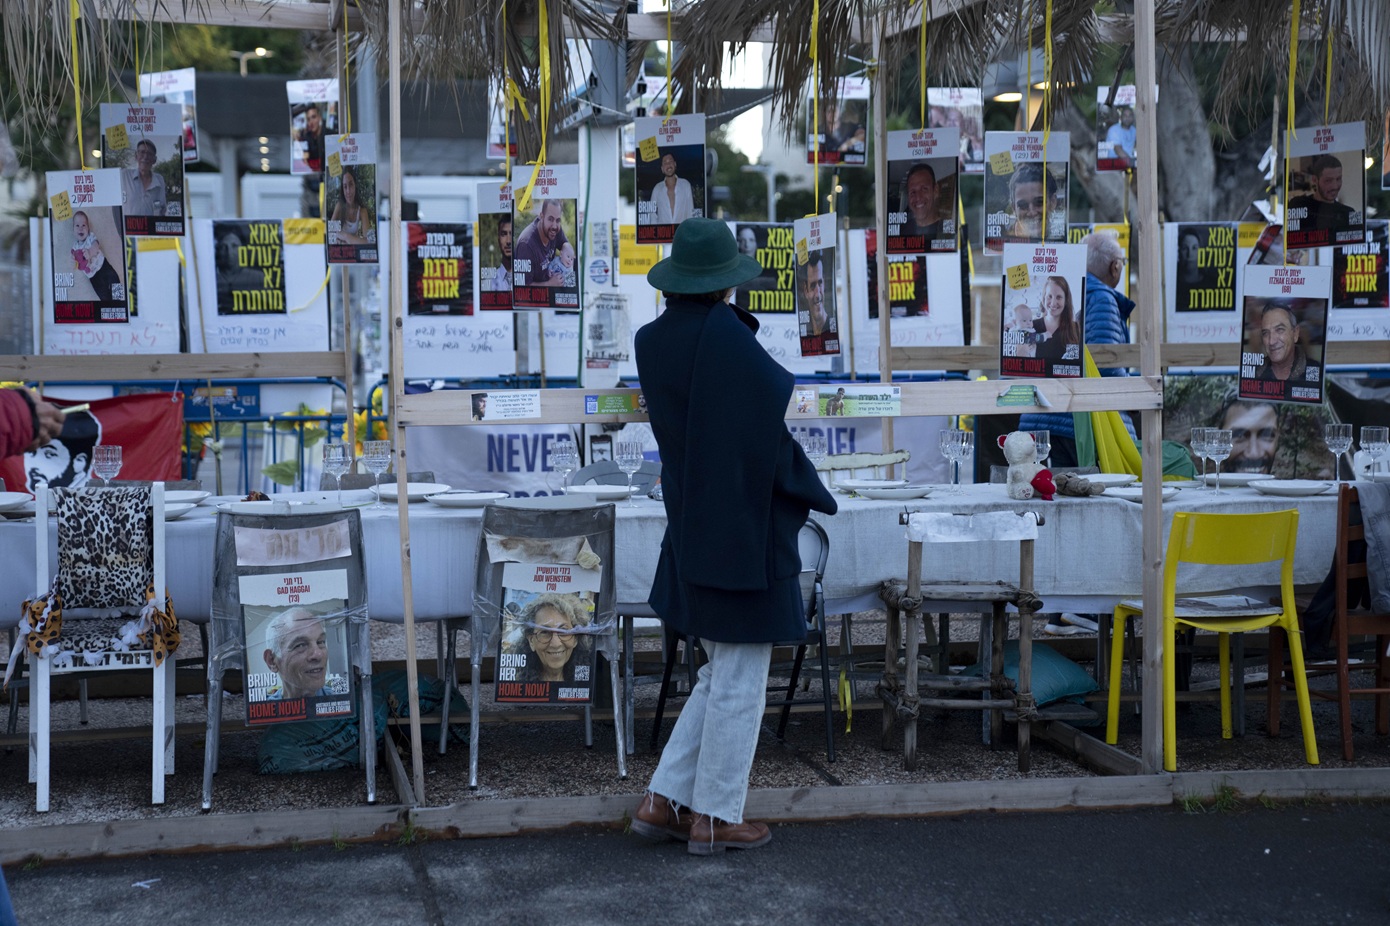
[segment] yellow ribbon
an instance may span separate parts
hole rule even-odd
[[[542,0],[538,5],[538,37],[540,93],[539,109],[541,137],[538,157],[533,163],[535,167],[525,188],[516,199],[516,205],[519,210],[526,211],[529,207],[535,183],[541,169],[546,165],[548,136],[548,118],[551,102],[551,67],[548,34],[548,0]]]
[[[78,0],[70,0],[70,44],[72,67],[72,75],[74,90],[75,121],[79,153],[79,162],[82,170],[86,172],[85,157],[85,145],[83,140],[81,95],[80,86],[80,72],[77,39],[77,24],[81,17]]]
[[[921,0],[920,4],[921,8],[919,26],[919,82],[920,104],[920,126],[924,131],[927,126],[927,111],[926,104],[927,98],[926,61],[926,35],[927,13],[926,6],[927,0]]]
[[[1101,471],[1107,473],[1127,473],[1142,477],[1142,458],[1118,411],[1090,412],[1090,417],[1096,449],[1097,461]],[[1088,378],[1100,378],[1100,373],[1088,348],[1083,347],[1084,376]]]
[[[818,39],[819,11],[819,0],[813,0],[811,31],[808,51],[812,62],[813,96],[813,125],[812,137],[814,154],[813,161],[814,190],[813,195],[814,213],[819,211],[819,175],[820,153],[819,108]]]
[[[1284,157],[1285,181],[1284,185],[1286,201],[1290,180],[1290,160],[1288,148],[1290,142],[1296,137],[1295,122],[1295,87],[1301,6],[1300,0],[1293,0],[1292,5],[1289,60],[1287,114],[1287,132]],[[1284,264],[1288,264],[1287,219],[1282,226],[1283,240]]]

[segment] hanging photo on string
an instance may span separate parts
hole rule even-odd
[[[650,117],[634,119],[636,138],[637,244],[669,243],[673,239],[676,227],[687,218],[704,216],[706,207],[705,158],[705,118],[703,114],[687,114],[668,118]]]
[[[506,183],[481,183],[477,186],[479,273],[479,309],[484,310],[510,310],[512,305],[513,249],[514,245],[512,187]]]
[[[339,81],[335,79],[290,81],[286,83],[290,114],[291,150],[291,175],[321,173],[325,162],[326,137],[339,132],[338,117]]]
[[[1285,195],[1287,204],[1285,250],[1363,243],[1365,239],[1365,208],[1366,194],[1364,178],[1365,134],[1363,122],[1304,127],[1295,134],[1285,133],[1289,163]]]
[[[829,99],[819,99],[819,105],[813,93],[808,96],[806,106],[807,164],[865,166],[867,158],[867,117],[870,87],[867,77],[845,77],[838,80],[836,97]]]
[[[1001,253],[1005,243],[1066,242],[1068,220],[1069,132],[1037,133],[988,132],[984,138],[988,167],[985,176],[985,248],[988,253]]]
[[[125,323],[129,321],[126,287],[124,229],[122,210],[121,170],[113,169],[90,171],[46,173],[52,253],[52,324]]]
[[[1096,170],[1101,171],[1122,171],[1132,169],[1136,166],[1137,127],[1135,114],[1136,88],[1134,84],[1124,84],[1113,88],[1108,84],[1097,87],[1097,149]],[[1115,94],[1111,99],[1112,88]]]
[[[1053,377],[1081,377],[1084,338],[1084,302],[1087,250],[1085,245],[1034,245],[1008,244],[1004,246],[1003,263],[1000,373],[1004,376]]]
[[[351,135],[329,135],[326,141],[326,176],[324,213],[326,217],[327,259],[328,264],[372,264],[378,262],[376,217],[377,187],[376,163],[376,137],[374,133],[360,133]]]
[[[986,164],[984,143],[982,94],[979,88],[927,88],[928,128],[955,128],[959,134],[959,168],[962,173],[977,174],[984,173]]]
[[[889,209],[887,231],[887,254],[917,254],[955,251],[958,246],[956,223],[958,146],[958,131],[949,129],[892,131],[887,134],[889,193]]]
[[[102,103],[100,108],[102,131],[103,164],[106,169],[120,169],[125,234],[132,236],[182,236],[184,232],[184,164],[181,148],[182,115],[180,106],[173,104],[131,105]]]
[[[836,294],[835,249],[836,237],[836,213],[795,220],[794,229],[796,264],[795,277],[801,356],[837,355],[841,352]]]
[[[534,172],[536,179],[529,203],[513,202],[514,246],[512,304],[515,309],[579,309],[576,249],[576,200],[579,190],[578,166],[574,165],[517,168],[513,174],[513,194],[516,198],[526,189]]]
[[[184,164],[198,161],[198,144],[196,110],[196,72],[193,67],[178,70],[141,73],[139,77],[142,104],[177,104],[181,113],[180,146]]]
[[[1272,266],[1248,265],[1245,269],[1243,292],[1244,337],[1242,342],[1239,390],[1241,398],[1256,398],[1272,402],[1322,403],[1324,350],[1332,272],[1330,267]]]
[[[406,228],[407,315],[474,315],[472,260],[472,226],[468,224],[408,222]]]

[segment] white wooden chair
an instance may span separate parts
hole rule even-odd
[[[160,602],[166,588],[165,559],[164,485],[156,483],[149,487],[71,490],[38,486],[36,498],[36,580],[40,593],[51,588],[62,594],[63,630],[57,641],[40,647],[31,660],[29,782],[36,784],[36,811],[47,812],[50,801],[51,690],[53,677],[125,670],[147,670],[152,675],[152,744],[151,803],[162,804],[165,799],[165,776],[174,772],[174,639],[167,653],[157,653],[156,648],[130,648],[75,656],[61,644],[64,636],[73,637],[81,631],[84,612],[117,610],[135,616],[130,627],[141,632],[148,629],[150,605]],[[143,554],[145,568],[137,576],[125,572],[122,583],[102,582],[94,589],[79,573],[109,565],[113,541],[117,540]],[[53,494],[58,531],[56,575],[50,573],[49,496]],[[97,515],[110,522],[106,530],[91,531],[90,517]],[[136,502],[140,514],[131,518],[126,503]],[[147,602],[147,589],[154,589],[154,598]],[[114,572],[99,570],[98,575],[111,576]]]

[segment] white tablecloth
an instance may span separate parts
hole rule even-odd
[[[898,516],[904,509],[940,511],[1035,510],[1045,515],[1035,551],[1035,583],[1049,611],[1106,611],[1116,599],[1141,594],[1141,505],[1109,497],[1020,502],[1009,501],[1002,485],[972,485],[906,503],[843,498],[837,516],[815,516],[830,536],[830,556],[825,585],[831,613],[877,607],[876,589],[882,580],[906,575],[907,543]],[[445,509],[422,501],[408,506],[416,620],[429,621],[470,614],[481,509]],[[1293,499],[1265,496],[1247,488],[1224,488],[1219,496],[1209,489],[1184,489],[1164,505],[1164,544],[1173,511],[1274,511],[1296,506],[1300,512],[1295,582],[1302,584],[1320,583],[1330,567],[1335,539],[1335,494]],[[210,608],[216,509],[207,502],[182,518],[166,523],[170,590],[180,618],[206,621]],[[661,503],[641,497],[634,508],[620,502],[617,508],[617,596],[621,603],[645,602],[666,521]],[[397,515],[395,506],[382,510],[362,508],[371,617],[396,622],[404,620]],[[929,544],[923,558],[925,580],[1017,580],[1017,544]],[[35,593],[33,521],[0,522],[0,547],[6,567],[0,574],[1,627],[16,623],[20,602]],[[1271,571],[1232,585],[1219,575],[1199,576],[1183,587],[1204,590],[1274,584],[1278,573]],[[56,549],[56,526],[50,525],[50,541]]]

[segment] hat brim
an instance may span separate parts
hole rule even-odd
[[[668,257],[658,262],[648,271],[647,280],[654,287],[663,292],[690,294],[699,294],[713,292],[734,287],[760,276],[764,270],[756,259],[739,253],[732,266],[713,271],[705,270],[694,273],[674,263],[674,257]]]

